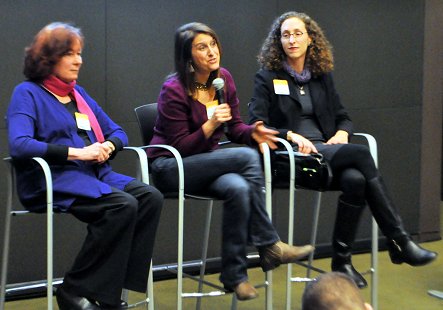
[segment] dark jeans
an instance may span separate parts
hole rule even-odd
[[[265,199],[264,180],[260,162],[260,158],[256,150],[248,147],[237,147],[216,150],[211,152],[193,155],[183,158],[185,181],[184,179],[185,193],[210,195],[224,201],[223,208],[222,239],[222,268],[220,280],[226,287],[231,288],[247,279],[247,267],[246,248],[248,243],[255,246],[271,245],[279,240],[277,233],[270,220],[265,207]],[[162,192],[177,192],[178,186],[178,174],[176,162],[174,158],[161,157],[154,160],[152,164],[153,181]]]
[[[123,288],[141,292],[146,291],[148,274],[156,232],[163,202],[163,195],[155,188],[135,180],[127,185],[123,192],[114,188],[111,193],[95,199],[89,198],[78,198],[68,211],[82,222],[88,223],[87,229],[88,233],[81,249],[75,260],[71,269],[66,273],[63,284],[65,288],[77,294],[103,303],[114,304],[119,302]]]

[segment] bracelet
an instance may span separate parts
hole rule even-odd
[[[286,140],[290,141],[291,143],[292,141],[291,136],[290,135],[294,133],[292,131],[288,131],[286,136]]]

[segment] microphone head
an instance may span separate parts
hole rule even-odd
[[[224,85],[224,80],[221,78],[217,78],[213,80],[212,84],[216,90],[220,90],[223,89]]]

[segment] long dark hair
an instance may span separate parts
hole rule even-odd
[[[192,43],[195,37],[199,34],[207,34],[214,38],[219,49],[220,57],[222,53],[219,39],[215,31],[205,24],[196,22],[191,22],[180,27],[176,30],[175,37],[175,73],[172,75],[177,75],[179,79],[185,87],[189,95],[193,96],[196,91],[194,83],[194,73],[191,69],[192,61]],[[211,73],[206,84],[209,87],[214,79],[219,76],[219,68]]]
[[[58,22],[53,22],[40,30],[35,36],[32,43],[27,47],[25,49],[24,67],[23,72],[26,77],[31,81],[40,82],[50,75],[52,72],[54,67],[64,55],[70,51],[76,39],[79,41],[83,48],[84,38],[81,30],[68,23]]]
[[[334,67],[332,49],[332,47],[317,22],[304,13],[289,11],[276,18],[272,25],[269,33],[262,46],[258,56],[258,61],[262,67],[271,70],[278,70],[283,68],[282,62],[286,60],[286,55],[281,43],[281,27],[284,21],[290,18],[297,18],[303,21],[305,25],[312,42],[308,48],[307,54],[305,62],[305,67],[311,70],[314,75],[320,75],[332,71]]]

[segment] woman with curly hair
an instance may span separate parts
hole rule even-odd
[[[320,152],[331,166],[333,177],[330,189],[343,192],[338,200],[336,219],[332,240],[333,250],[331,266],[332,270],[348,274],[360,288],[368,286],[366,280],[352,265],[351,259],[352,247],[361,215],[367,203],[382,232],[387,238],[387,244],[392,263],[398,264],[405,263],[414,266],[426,265],[435,259],[437,254],[422,248],[412,241],[404,226],[378,170],[366,146],[349,143],[349,137],[353,132],[353,124],[341,102],[335,89],[332,74],[334,68],[331,47],[322,30],[316,22],[304,13],[286,12],[275,20],[258,56],[261,68],[256,74],[254,92],[249,108],[250,124],[262,120],[267,127],[277,130],[280,136],[298,146],[298,150],[303,153]]]

